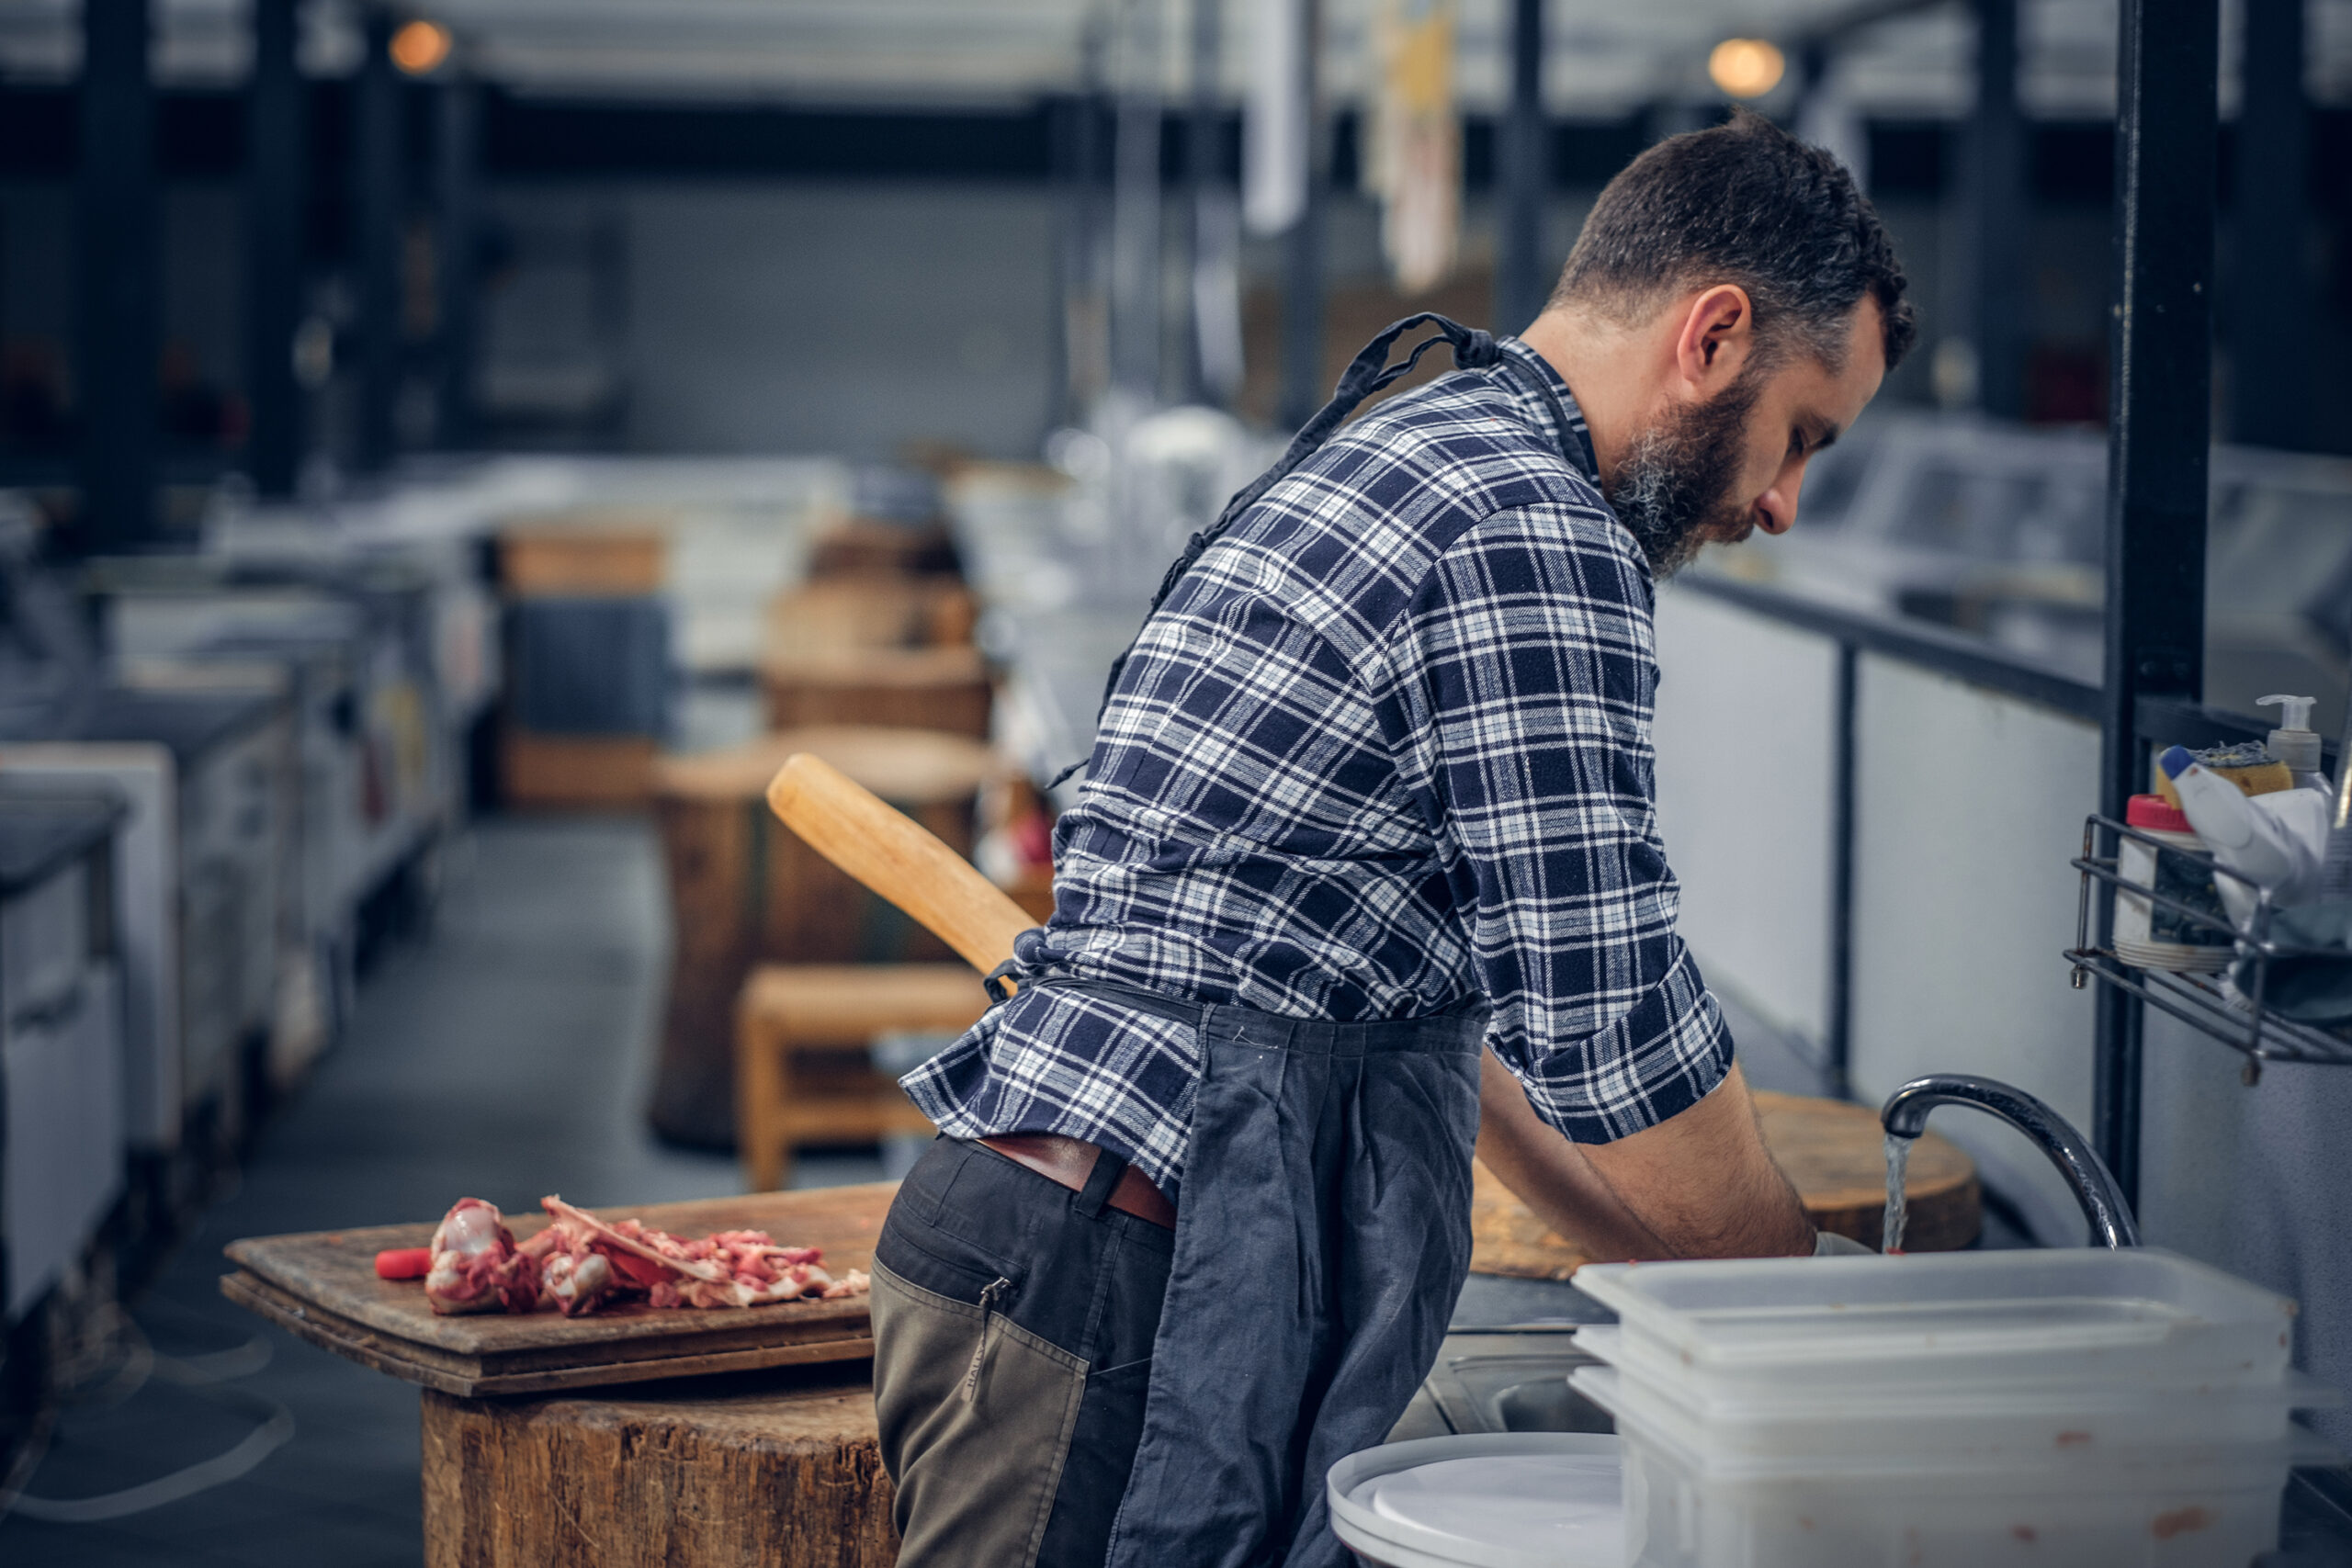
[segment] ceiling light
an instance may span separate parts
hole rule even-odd
[[[420,18],[409,21],[397,29],[390,42],[389,51],[391,60],[403,72],[414,76],[432,73],[447,61],[452,50],[452,36],[446,27],[429,20]]]
[[[1775,88],[1783,77],[1786,62],[1781,50],[1764,39],[1735,38],[1724,40],[1712,51],[1708,63],[1709,74],[1717,87],[1729,96],[1741,98],[1758,98]]]

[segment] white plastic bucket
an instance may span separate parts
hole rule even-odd
[[[1575,1433],[1511,1433],[1455,1436],[1388,1444],[1349,1456],[1331,1468],[1326,1493],[1334,1531],[1361,1562],[1374,1568],[1623,1568],[1633,1558],[1626,1536],[1622,1443],[1612,1436]]]

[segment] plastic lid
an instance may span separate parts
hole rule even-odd
[[[2195,832],[2184,812],[2157,795],[2144,794],[2132,795],[2127,804],[2126,821],[2129,826],[2147,830],[2189,833]]]
[[[1406,1568],[1624,1568],[1628,1556],[1623,1496],[1624,1444],[1613,1434],[1517,1432],[1460,1435],[1387,1443],[1347,1456],[1332,1466],[1324,1483],[1333,1531],[1364,1560]]]
[[[1356,1489],[1351,1499],[1381,1518],[1463,1542],[1464,1564],[1488,1560],[1477,1548],[1538,1554],[1545,1561],[1582,1562],[1605,1559],[1622,1551],[1624,1525],[1622,1462],[1616,1455],[1532,1454],[1487,1456],[1445,1460],[1372,1478]]]

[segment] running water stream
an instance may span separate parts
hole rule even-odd
[[[1906,1171],[1913,1140],[1890,1133],[1884,1138],[1884,1154],[1886,1172],[1886,1191],[1883,1232],[1883,1252],[1891,1255],[1900,1254],[1907,1218]]]

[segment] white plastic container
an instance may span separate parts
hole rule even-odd
[[[2276,1545],[2281,1490],[2299,1452],[2290,1444],[2186,1450],[2157,1460],[2112,1460],[2063,1466],[2035,1461],[1965,1469],[1938,1458],[1900,1462],[1891,1454],[1869,1469],[1804,1460],[1730,1471],[1713,1466],[1647,1421],[1637,1403],[1616,1411],[1623,1441],[1629,1536],[1642,1542],[1638,1568],[2244,1568]]]
[[[1625,1449],[1627,1528],[1641,1568],[2237,1568],[2275,1544],[2279,1495],[2290,1465],[2322,1456],[2325,1447],[2287,1419],[2291,1409],[2335,1400],[2288,1370],[2292,1303],[2178,1256],[2153,1249],[2063,1251],[1597,1266],[1577,1272],[1577,1287],[1619,1310],[1619,1326],[1580,1331],[1577,1345],[1611,1364],[1577,1370],[1571,1386],[1614,1415]]]
[[[1608,1328],[1586,1328],[1577,1335],[1577,1347],[1611,1364],[1592,1379],[1617,1404],[1635,1400],[1653,1421],[1714,1464],[1807,1458],[1867,1469],[1887,1455],[1905,1465],[1928,1455],[1953,1465],[2081,1461],[2163,1448],[2275,1444],[2291,1438],[2290,1412],[2341,1404],[2337,1392],[2298,1376],[2256,1385],[2052,1381],[2030,1387],[1984,1387],[1967,1380],[1945,1388],[1793,1388],[1776,1393],[1712,1388],[1670,1357]]]
[[[1883,1393],[1963,1385],[1978,1391],[2119,1382],[2139,1386],[2278,1384],[2287,1371],[2294,1303],[2162,1248],[2012,1251],[1586,1266],[1574,1276],[1577,1289],[1618,1311],[1623,1334],[1673,1359],[1714,1397],[1805,1391]]]
[[[1457,1436],[1388,1444],[1349,1456],[1332,1468],[1327,1479],[1327,1500],[1336,1535],[1369,1568],[1624,1568],[1632,1557],[1625,1533],[1622,1443],[1612,1436],[1577,1433],[1513,1433]]]

